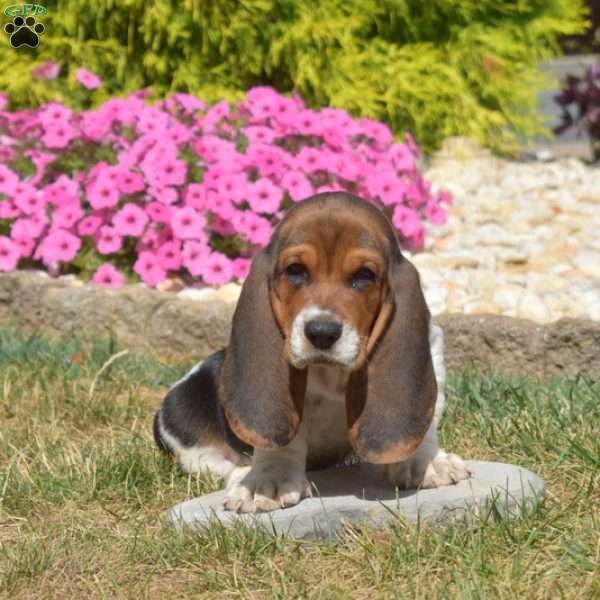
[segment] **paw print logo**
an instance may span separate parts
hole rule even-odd
[[[15,49],[25,45],[35,49],[39,44],[39,35],[43,33],[46,27],[41,23],[36,23],[36,19],[32,16],[25,18],[18,16],[13,19],[12,23],[7,23],[4,28],[5,33],[10,35],[10,43]]]

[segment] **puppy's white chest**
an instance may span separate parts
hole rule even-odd
[[[315,467],[336,462],[348,454],[351,450],[348,438],[345,402],[345,393],[348,376],[348,371],[332,366],[310,365],[308,369],[308,377],[303,416],[304,429],[308,447],[308,465]]]

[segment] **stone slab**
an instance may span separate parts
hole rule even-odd
[[[229,528],[239,521],[265,528],[267,531],[302,539],[324,539],[335,542],[347,524],[367,524],[379,528],[400,517],[413,524],[419,519],[423,523],[442,525],[493,514],[492,507],[507,518],[515,518],[527,511],[544,493],[544,482],[539,476],[524,468],[508,464],[482,461],[466,461],[474,476],[456,485],[427,490],[396,491],[382,478],[381,469],[368,465],[341,467],[310,472],[309,479],[314,483],[315,497],[302,500],[297,506],[266,513],[241,515],[221,509],[225,494],[223,490],[178,504],[169,513],[168,518],[177,526],[207,526],[216,519]]]

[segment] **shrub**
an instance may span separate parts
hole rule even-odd
[[[148,286],[156,286],[172,272],[188,278],[201,277],[206,284],[223,284],[246,275],[252,255],[269,241],[273,227],[293,203],[323,190],[348,190],[372,201],[386,212],[398,230],[404,247],[421,247],[424,236],[423,220],[439,223],[445,222],[444,202],[451,200],[445,192],[434,193],[417,170],[417,148],[409,135],[405,144],[395,142],[387,125],[366,118],[354,119],[344,110],[327,108],[319,112],[307,108],[299,97],[287,98],[268,87],[251,88],[245,101],[231,106],[223,100],[211,106],[188,94],[177,94],[152,106],[143,102],[148,92],[138,92],[125,99],[112,98],[94,110],[75,112],[59,103],[49,103],[36,110],[4,112],[5,99],[0,98],[0,270],[43,265],[53,274],[75,272],[100,284],[118,286],[137,273]],[[100,82],[90,71],[79,71],[78,78],[85,87],[97,88]]]
[[[494,148],[507,150],[519,135],[528,136],[541,131],[542,120],[536,109],[538,91],[549,82],[536,65],[558,52],[558,36],[580,32],[585,28],[583,0],[432,0],[425,2],[410,0],[283,0],[212,0],[208,2],[157,0],[151,3],[107,0],[48,1],[47,30],[38,49],[15,65],[15,52],[8,44],[0,49],[0,88],[9,92],[17,106],[30,106],[54,99],[88,108],[83,97],[78,97],[74,73],[79,64],[85,64],[100,74],[106,83],[104,101],[110,96],[150,86],[161,96],[171,91],[186,91],[210,101],[241,99],[242,91],[257,85],[272,85],[282,93],[299,92],[311,107],[334,106],[389,123],[396,134],[411,131],[420,145],[427,151],[437,148],[445,137],[464,134]],[[35,78],[36,69],[46,59],[61,62],[64,75],[48,85]]]

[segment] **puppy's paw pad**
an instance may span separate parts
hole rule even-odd
[[[421,486],[423,488],[435,488],[447,485],[453,485],[462,480],[468,479],[472,474],[462,459],[458,456],[454,454],[447,454],[441,451],[429,464],[426,469]]]
[[[440,449],[435,457],[428,462],[414,458],[387,466],[388,479],[392,484],[402,490],[425,488],[434,488],[446,485],[452,485],[470,477],[471,473],[461,458],[454,454],[448,454]]]
[[[311,495],[309,482],[304,475],[293,477],[288,476],[280,478],[263,477],[254,475],[250,472],[242,480],[232,483],[228,490],[224,505],[225,510],[230,510],[242,513],[269,512],[281,508],[289,507],[299,503],[301,499]]]

